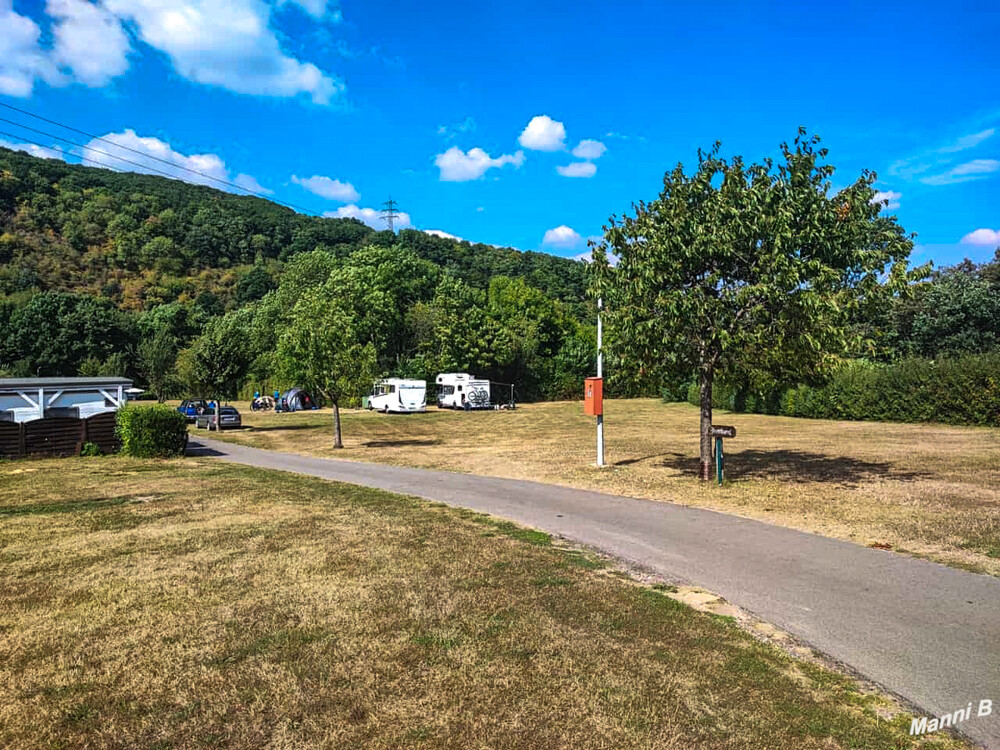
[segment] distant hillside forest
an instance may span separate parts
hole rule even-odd
[[[241,387],[280,385],[265,350],[277,334],[258,319],[266,308],[273,324],[280,325],[272,304],[279,298],[291,306],[306,286],[325,284],[333,271],[362,273],[370,293],[380,293],[381,321],[370,321],[380,343],[379,362],[383,373],[431,377],[438,371],[467,371],[518,384],[521,398],[549,398],[575,394],[594,357],[595,336],[585,296],[585,263],[551,255],[441,238],[417,230],[377,231],[354,219],[328,219],[304,215],[264,199],[237,195],[168,178],[73,165],[0,148],[0,372],[19,375],[124,374],[149,381],[141,347],[161,331],[178,363],[168,390],[179,395],[198,387],[184,367],[208,327],[226,322],[242,350],[256,353],[242,364]]]
[[[593,302],[586,299],[587,265],[570,259],[437,237],[416,230],[376,231],[355,220],[314,218],[267,201],[160,177],[70,165],[0,148],[0,375],[128,374],[162,395],[194,394],[210,386],[214,393],[246,393],[294,384],[278,353],[289,330],[309,327],[307,301],[332,300],[358,342],[375,350],[378,373],[432,379],[437,372],[465,371],[516,385],[519,399],[579,397],[582,378],[593,373],[596,350]],[[916,358],[931,360],[1000,352],[1000,248],[993,262],[943,267],[913,287],[913,294],[880,311],[878,320],[858,320],[878,345],[853,356],[878,364]],[[685,384],[666,384],[684,398]]]

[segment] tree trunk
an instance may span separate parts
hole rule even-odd
[[[341,426],[339,407],[339,402],[333,402],[334,424],[334,448],[339,449],[343,448]]]
[[[699,376],[700,406],[701,415],[700,420],[700,479],[707,481],[711,479],[713,470],[713,446],[710,431],[712,423],[713,370],[709,367],[702,367]]]

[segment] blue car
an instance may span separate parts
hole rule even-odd
[[[177,409],[178,412],[184,415],[189,423],[194,423],[198,415],[208,411],[208,401],[204,399],[189,399],[181,402]]]

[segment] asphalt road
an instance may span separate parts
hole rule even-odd
[[[966,735],[990,748],[1000,748],[1000,580],[912,558],[717,512],[532,482],[295,455],[244,447],[200,437],[192,441],[190,452],[217,456],[221,460],[313,476],[402,493],[489,513],[578,541],[654,571],[670,579],[705,588],[786,631],[919,707],[926,716],[940,716],[974,704],[971,718],[959,726]],[[993,713],[985,718],[975,716],[981,699],[993,700]]]

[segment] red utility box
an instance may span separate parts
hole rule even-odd
[[[584,409],[586,415],[593,416],[603,416],[603,379],[598,377],[585,378]]]

